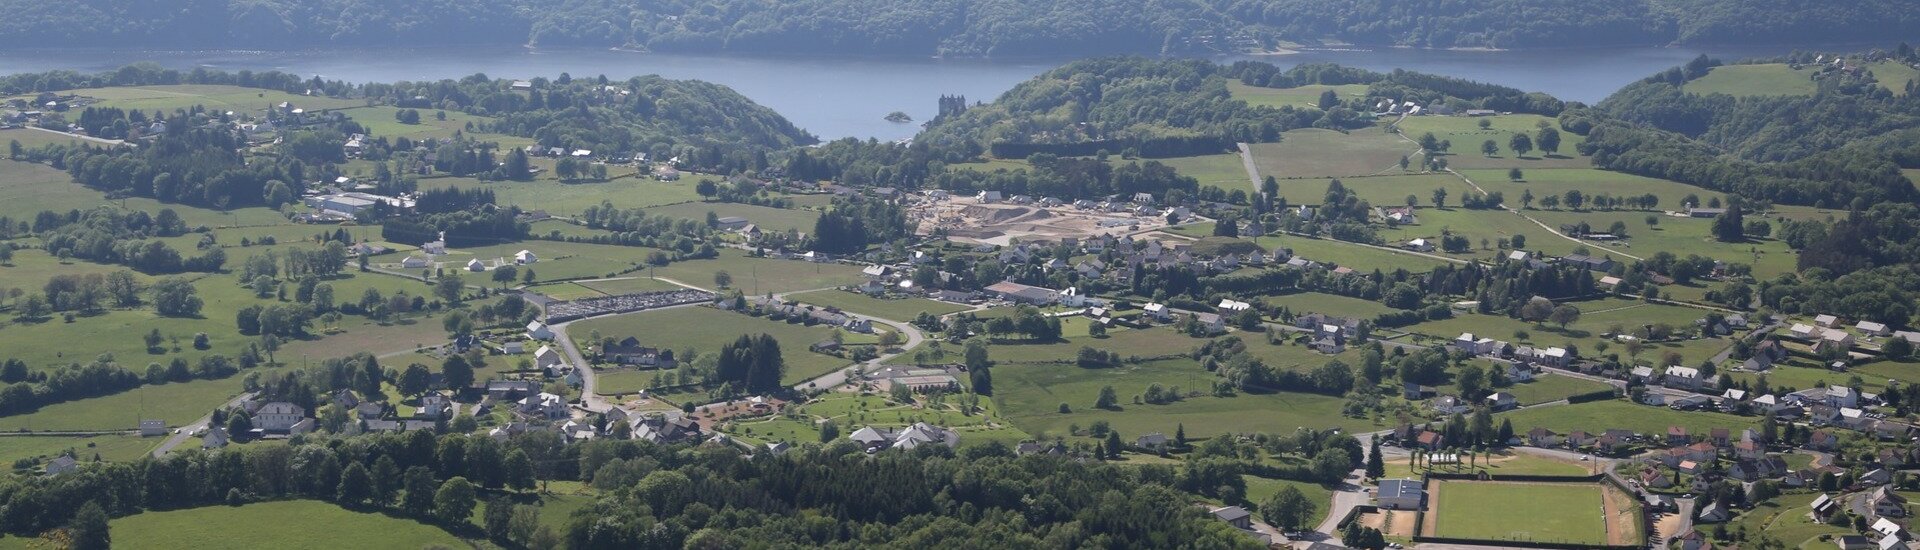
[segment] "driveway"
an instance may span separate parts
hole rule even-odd
[[[151,453],[153,457],[163,457],[191,437],[193,433],[208,427],[212,420],[213,411],[209,411],[209,413],[191,424],[181,427]],[[255,394],[251,392],[245,392],[226,403],[220,408],[229,408],[238,406],[242,402],[252,398]]]

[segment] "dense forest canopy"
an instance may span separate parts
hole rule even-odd
[[[72,46],[272,48],[469,44],[625,47],[658,51],[1006,56],[1126,53],[1203,53],[1275,47],[1283,43],[1328,40],[1368,45],[1523,48],[1580,45],[1660,45],[1669,43],[1774,44],[1897,39],[1920,24],[1920,16],[1897,0],[1868,0],[1837,5],[1803,0],[1626,0],[1615,2],[1476,0],[1333,2],[1306,0],[1172,0],[1144,3],[1121,0],[702,0],[430,0],[413,2],[346,0],[91,0],[57,3],[0,0],[0,46],[68,47]]]

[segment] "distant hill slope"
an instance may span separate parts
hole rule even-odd
[[[1822,43],[1899,40],[1920,26],[1920,14],[1899,0],[1832,3],[1801,0],[1625,0],[1614,2],[1563,0],[1382,0],[1366,2],[1307,0],[937,0],[424,0],[409,2],[367,2],[359,0],[88,0],[59,3],[0,0],[0,47],[115,47],[302,48],[324,46],[515,44],[634,47],[663,51],[978,56],[1066,55],[1240,51],[1295,42],[1332,41],[1376,46],[1532,48],[1689,43],[1738,44]]]

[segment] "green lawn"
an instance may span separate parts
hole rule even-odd
[[[1201,186],[1216,187],[1227,191],[1242,190],[1251,193],[1258,191],[1252,185],[1240,156],[1236,153],[1160,159],[1154,159],[1172,168],[1181,175],[1192,177],[1198,180]]]
[[[610,295],[628,294],[661,291],[680,290],[684,287],[660,280],[636,276],[622,278],[576,282],[580,286]]]
[[[1271,496],[1284,487],[1291,486],[1297,488],[1315,507],[1307,525],[1314,526],[1325,520],[1330,510],[1332,491],[1318,484],[1289,480],[1265,478],[1247,474],[1241,476],[1246,484],[1246,500],[1256,504],[1263,503]]]
[[[1386,207],[1404,206],[1409,195],[1414,196],[1418,205],[1431,205],[1433,190],[1443,188],[1447,190],[1448,204],[1457,205],[1461,199],[1475,192],[1465,182],[1450,174],[1428,174],[1402,173],[1396,167],[1392,172],[1380,176],[1339,178],[1343,186],[1364,200],[1375,206]],[[1330,183],[1329,178],[1278,179],[1281,196],[1291,204],[1319,205],[1323,203]],[[1263,171],[1262,176],[1269,175]]]
[[[1316,292],[1302,292],[1288,295],[1260,297],[1260,301],[1272,306],[1285,307],[1296,314],[1321,313],[1352,318],[1370,319],[1382,314],[1400,311],[1379,302]]]
[[[1325,264],[1332,264],[1351,268],[1364,273],[1376,270],[1391,272],[1398,269],[1405,269],[1411,272],[1425,272],[1448,262],[1432,258],[1386,250],[1336,240],[1289,236],[1261,237],[1253,240],[1260,246],[1269,250],[1280,248],[1292,249],[1294,256]]]
[[[705,222],[707,213],[711,212],[720,217],[736,216],[745,218],[764,231],[793,231],[811,233],[821,213],[814,211],[776,208],[736,203],[685,202],[648,209],[649,214],[670,216]]]
[[[1439,488],[1437,510],[1427,521],[1437,521],[1433,528],[1438,536],[1487,540],[1534,541],[1585,544],[1605,544],[1607,540],[1602,490],[1598,484],[1473,482],[1447,481]]]
[[[834,307],[846,311],[901,322],[910,322],[923,312],[938,316],[971,309],[963,305],[918,298],[899,298],[889,299],[875,298],[860,293],[838,290],[823,290],[791,295],[787,299],[820,306]]]
[[[1521,196],[1530,190],[1536,198],[1552,195],[1563,195],[1567,192],[1576,190],[1589,197],[1605,194],[1617,197],[1636,197],[1651,193],[1660,199],[1655,208],[1666,210],[1684,210],[1684,198],[1694,194],[1700,201],[1709,201],[1715,198],[1725,199],[1725,194],[1672,181],[1595,169],[1562,168],[1558,169],[1523,169],[1523,180],[1515,182],[1510,179],[1508,169],[1460,170],[1461,174],[1471,179],[1486,191],[1502,193],[1506,204],[1516,208],[1523,207]]]
[[[1920,71],[1910,66],[1891,60],[1886,60],[1867,64],[1866,69],[1872,72],[1881,85],[1895,95],[1906,95],[1906,84],[1910,81],[1920,82]]]
[[[1547,373],[1537,375],[1534,381],[1514,384],[1501,390],[1515,395],[1517,400],[1524,405],[1561,400],[1571,396],[1608,389],[1609,385],[1604,383]]]
[[[492,285],[491,278],[495,265],[512,265],[514,255],[521,250],[528,250],[536,256],[537,262],[527,266],[518,266],[517,270],[533,269],[537,282],[582,278],[598,278],[614,276],[643,262],[648,254],[656,250],[651,248],[539,240],[512,242],[480,247],[462,248],[450,248],[447,255],[440,257],[441,267],[450,271],[459,271],[469,285]],[[487,265],[488,271],[479,273],[467,272],[464,266],[474,258]],[[395,262],[394,269],[401,258],[394,257],[386,261]]]
[[[1226,433],[1285,432],[1301,426],[1321,428],[1374,429],[1369,421],[1340,416],[1341,398],[1302,393],[1241,394],[1231,397],[1211,397],[1209,391],[1218,377],[1191,360],[1181,359],[1127,365],[1106,369],[1084,369],[1073,365],[1000,363],[994,370],[996,391],[994,398],[1009,422],[1035,436],[1066,435],[1073,424],[1084,428],[1096,421],[1107,421],[1126,438],[1157,432],[1172,434],[1183,425],[1190,438],[1202,439]],[[1156,382],[1171,390],[1176,385],[1182,393],[1197,391],[1204,395],[1162,405],[1132,405],[1132,398]],[[1113,385],[1122,403],[1115,411],[1093,408],[1101,387]],[[1065,402],[1072,412],[1061,414],[1057,407]]]
[[[1272,88],[1246,85],[1236,80],[1229,80],[1228,89],[1233,98],[1242,100],[1253,106],[1269,106],[1277,108],[1290,105],[1297,108],[1317,109],[1321,95],[1326,91],[1334,91],[1343,101],[1364,97],[1368,86],[1363,84],[1329,85],[1308,85],[1289,88]]]
[[[455,110],[445,110],[446,120],[439,120],[436,116],[437,109],[416,109],[420,114],[420,122],[416,124],[404,124],[395,119],[395,114],[401,109],[391,106],[352,107],[341,111],[367,129],[370,135],[389,138],[406,137],[417,141],[428,138],[449,139],[456,133],[462,133],[474,139],[499,143],[502,148],[518,148],[534,144],[533,138],[465,131],[468,123],[480,124],[492,121],[491,117],[473,115]]]
[[[1668,408],[1640,405],[1621,400],[1609,400],[1569,405],[1541,407],[1521,410],[1502,414],[1512,420],[1516,433],[1523,433],[1535,427],[1544,427],[1562,434],[1577,430],[1599,433],[1607,429],[1625,429],[1647,434],[1664,434],[1669,427],[1677,425],[1687,427],[1690,433],[1706,433],[1712,428],[1725,428],[1736,430],[1757,426],[1757,419],[1713,412],[1680,412]]]
[[[1810,95],[1816,91],[1816,84],[1810,79],[1815,70],[1811,68],[1794,69],[1783,63],[1729,65],[1712,68],[1706,75],[1688,82],[1682,87],[1686,92],[1704,95],[1719,93],[1735,96]]]
[[[85,140],[59,133],[30,128],[12,128],[0,130],[0,141],[8,142],[17,141],[27,148],[34,148],[50,144],[58,144],[67,145],[93,143]]]
[[[745,250],[721,249],[718,258],[675,262],[667,266],[634,273],[638,276],[657,276],[704,288],[712,288],[714,275],[717,271],[726,271],[732,276],[733,286],[750,295],[757,295],[826,288],[860,282],[860,267],[831,263],[813,263],[790,260],[747,257]]]
[[[796,383],[851,364],[848,360],[808,351],[808,346],[831,336],[831,328],[788,323],[705,307],[682,307],[649,311],[583,321],[570,328],[569,336],[584,340],[595,329],[604,336],[618,339],[634,335],[645,345],[663,346],[678,351],[692,349],[701,354],[717,353],[723,345],[732,342],[742,335],[771,334],[780,342],[787,367],[782,383]]]
[[[110,524],[115,547],[129,549],[152,548],[248,549],[266,547],[287,549],[300,548],[382,548],[467,547],[468,543],[436,526],[376,513],[352,511],[326,502],[298,500],[255,503],[235,507],[217,506],[158,512],[146,512],[113,520]],[[235,526],[272,526],[254,529]]]
[[[1416,152],[1417,146],[1378,128],[1367,128],[1346,133],[1322,129],[1301,129],[1284,132],[1282,142],[1255,144],[1250,147],[1261,177],[1271,176],[1280,179],[1346,177],[1379,174],[1402,174],[1397,161]]]
[[[1399,126],[1406,137],[1417,140],[1430,131],[1439,140],[1452,142],[1445,156],[1450,168],[1497,168],[1503,171],[1507,168],[1584,168],[1590,166],[1590,160],[1578,154],[1577,147],[1584,142],[1585,137],[1559,128],[1554,118],[1530,114],[1515,114],[1483,117],[1447,116],[1414,116],[1400,122]],[[1531,138],[1536,137],[1542,122],[1559,131],[1561,142],[1556,155],[1550,156],[1536,148],[1523,157],[1515,157],[1508,144],[1514,134],[1524,133]],[[1491,158],[1483,154],[1483,143],[1489,140],[1495,143],[1497,151]],[[1481,129],[1478,124],[1484,120],[1490,124],[1489,129]]]
[[[576,300],[589,298],[604,297],[606,294],[594,289],[572,282],[562,282],[560,283],[542,284],[526,288],[529,290],[556,300]]]
[[[20,459],[29,458],[50,459],[70,451],[81,461],[92,461],[96,455],[103,461],[133,461],[149,454],[163,439],[159,437],[146,438],[130,435],[76,436],[14,436],[0,437],[0,463],[10,464]]]
[[[542,177],[529,181],[504,181],[482,182],[472,178],[442,177],[422,178],[418,184],[423,189],[453,186],[464,189],[485,188],[495,191],[498,204],[516,205],[529,210],[540,209],[555,215],[577,215],[589,207],[608,202],[619,208],[645,208],[701,200],[695,189],[699,176],[693,176],[670,182],[634,177],[629,167],[611,169],[611,180],[603,182],[561,182],[547,176],[551,171],[543,172]]]
[[[241,375],[221,380],[206,380],[145,386],[117,394],[50,405],[28,414],[0,417],[0,430],[66,431],[135,429],[141,419],[159,419],[171,426],[181,426],[198,419],[241,392]]]

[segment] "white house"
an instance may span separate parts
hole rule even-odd
[[[486,270],[485,264],[476,258],[477,259],[471,259],[466,265],[466,270],[473,272],[481,272]]]
[[[519,409],[524,413],[543,416],[548,419],[555,420],[568,417],[569,413],[565,400],[557,395],[543,392],[536,395],[530,396],[521,400]]]
[[[1157,303],[1149,303],[1143,308],[1146,315],[1156,320],[1162,321],[1166,321],[1170,319],[1167,307],[1163,304]]]
[[[1246,311],[1252,308],[1252,305],[1246,302],[1239,301],[1228,299],[1222,299],[1217,308],[1223,311],[1232,312],[1236,313]]]
[[[526,334],[529,338],[537,340],[549,340],[553,339],[555,335],[547,325],[538,321],[531,321],[526,327]]]
[[[1504,411],[1518,406],[1517,397],[1513,394],[1506,392],[1498,392],[1490,395],[1486,399],[1487,403],[1490,408],[1495,411]]]
[[[532,264],[537,262],[537,258],[533,253],[528,250],[519,250],[514,257],[514,261],[516,264],[523,265]]]
[[[287,402],[272,402],[264,405],[254,413],[252,420],[253,426],[257,429],[269,432],[286,432],[305,419],[306,411],[300,406]]]
[[[417,269],[429,267],[430,263],[430,259],[421,256],[409,255],[401,261],[402,267],[408,269]]]
[[[1431,252],[1434,248],[1432,244],[1427,240],[1423,238],[1418,238],[1409,241],[1403,245],[1404,248],[1419,252]]]

